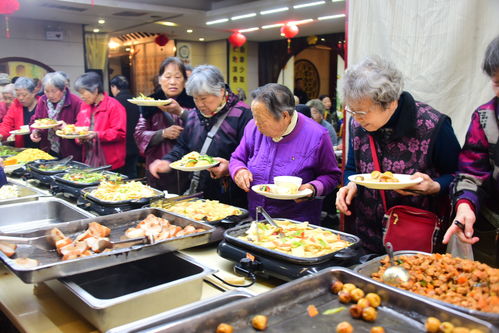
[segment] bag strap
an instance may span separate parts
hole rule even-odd
[[[369,139],[371,152],[374,165],[374,169],[381,172],[381,170],[377,154],[377,152],[374,140],[372,136],[368,134]],[[387,205],[385,192],[384,190],[380,190],[380,192],[385,212],[387,211]]]

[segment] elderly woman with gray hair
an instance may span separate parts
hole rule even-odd
[[[195,111],[189,113],[185,126],[172,151],[161,159],[153,162],[148,168],[154,177],[158,177],[158,173],[171,172],[170,163],[179,160],[184,155],[190,152],[195,151],[213,156],[222,163],[218,166],[194,175],[190,187],[190,192],[203,191],[205,198],[217,200],[239,206],[246,206],[246,199],[244,194],[230,179],[228,169],[228,161],[241,140],[245,126],[251,118],[250,108],[234,94],[225,83],[220,70],[214,66],[208,65],[203,65],[195,68],[186,85],[187,94],[193,96],[196,107]],[[208,138],[209,133],[213,140]]]
[[[63,121],[63,123],[59,128],[67,124],[72,124],[76,123],[77,115],[80,109],[81,101],[79,97],[71,93],[67,86],[67,78],[59,72],[52,72],[46,74],[42,80],[44,94],[40,99],[34,116],[32,122],[37,119],[48,118]],[[34,129],[30,136],[33,141],[40,143],[40,148],[54,156],[63,157],[73,155],[73,159],[77,161],[82,161],[81,147],[73,140],[63,139],[55,135],[57,128],[45,130]]]
[[[337,146],[337,137],[336,132],[332,124],[325,120],[324,116],[325,114],[325,107],[323,103],[318,99],[313,99],[308,101],[306,105],[310,108],[311,112],[312,119],[322,126],[327,129],[331,139],[333,146]]]
[[[324,196],[332,192],[339,183],[341,173],[337,165],[332,144],[327,131],[311,119],[296,111],[293,95],[289,89],[283,85],[271,83],[257,89],[252,94],[253,100],[251,106],[254,120],[250,121],[245,130],[243,139],[230,159],[230,174],[238,186],[248,193],[248,201],[250,213],[255,216],[256,206],[263,206],[271,216],[304,221],[319,225],[322,205],[322,200],[312,198],[316,196]],[[301,191],[307,188],[311,190],[310,200],[301,200],[297,202],[290,200],[278,200],[266,198],[250,190],[252,185],[273,183],[274,176],[296,176],[302,178]]]
[[[348,69],[344,77],[343,93],[347,111],[352,117],[349,124],[350,142],[344,177],[344,185],[337,194],[336,205],[340,212],[347,215],[345,230],[360,237],[364,249],[372,253],[384,253],[382,237],[382,222],[385,211],[383,200],[384,194],[387,208],[404,205],[420,208],[437,214],[448,205],[447,197],[450,184],[456,171],[460,146],[452,128],[450,118],[427,105],[417,101],[407,92],[403,91],[403,74],[389,62],[377,56],[367,58]],[[422,182],[402,190],[386,191],[372,190],[349,181],[348,177],[354,174],[371,173],[375,168],[375,159],[376,155],[382,172],[389,171],[400,174],[410,174],[413,178],[422,177]],[[374,151],[369,147],[374,145]]]

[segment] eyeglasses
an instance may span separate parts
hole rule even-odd
[[[349,114],[354,117],[360,118],[364,118],[368,113],[369,112],[361,111],[353,111],[347,106],[345,106],[345,111]]]

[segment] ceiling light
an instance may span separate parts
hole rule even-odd
[[[173,22],[167,21],[158,21],[160,22],[156,22],[154,23],[160,24],[166,26],[170,26],[172,27],[177,26],[179,25]]]
[[[251,27],[253,28],[240,29],[239,32],[241,33],[245,32],[249,32],[259,30],[259,27]]]
[[[191,33],[194,31],[191,29],[187,29],[186,31],[187,33]]]
[[[206,22],[206,25],[210,25],[220,23],[226,22],[230,19],[226,18],[222,18],[224,19],[220,19]]]
[[[332,15],[319,17],[316,19],[321,20],[334,19],[338,18],[345,17],[345,14],[338,14],[336,15]]]
[[[232,17],[231,20],[237,20],[247,18],[253,17],[257,15],[256,13],[250,13],[248,14],[240,15]]]
[[[322,41],[323,41],[327,40],[324,38],[319,39]]]
[[[265,25],[260,28],[264,29],[268,29],[273,28],[280,27],[284,25],[283,23],[278,23],[280,24]]]
[[[342,2],[345,0],[332,0],[332,2]]]
[[[199,37],[199,41],[205,41],[205,38],[201,37],[200,39]]]
[[[126,49],[125,47],[125,51],[128,52],[131,50],[128,46]]]
[[[293,8],[296,9],[308,7],[313,6],[325,4],[325,1],[317,1],[313,2],[307,3],[296,5],[294,5]]]
[[[106,21],[103,19],[99,19],[98,22],[98,24],[102,24],[100,25],[105,24]]]
[[[261,15],[265,15],[279,12],[286,11],[290,8],[286,7],[279,7],[281,8],[277,8],[269,10],[261,11],[260,13]]]
[[[288,22],[288,24],[297,25],[299,25],[307,23],[314,21],[313,19],[303,19],[305,20],[296,21],[292,21]]]
[[[113,40],[112,40],[108,43],[108,47],[111,49],[115,49],[121,46],[121,44]]]
[[[95,29],[94,27],[93,32],[96,33],[100,32],[100,29],[96,28]]]

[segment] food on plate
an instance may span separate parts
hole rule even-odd
[[[25,268],[33,268],[37,266],[38,266],[39,262],[35,259],[27,258],[17,258],[13,260],[16,264]]]
[[[252,326],[257,330],[262,331],[266,329],[268,325],[268,317],[264,315],[257,315],[253,317],[251,321],[252,322]]]
[[[262,185],[257,189],[260,191],[265,192],[272,193],[272,188],[270,186],[266,185]]]
[[[222,323],[218,325],[216,329],[216,333],[233,333],[233,327],[231,325],[224,323]]]
[[[69,181],[76,183],[85,184],[89,184],[99,182],[105,180],[108,182],[119,182],[123,180],[122,176],[118,174],[114,174],[99,172],[94,172],[77,171],[73,172],[68,172],[63,175],[62,178]]]
[[[70,135],[85,135],[89,134],[89,127],[87,126],[77,126],[73,124],[68,124],[61,129],[56,132],[57,134]]]
[[[14,156],[8,157],[10,158],[5,159],[4,164],[5,165],[12,165],[30,162],[35,160],[42,159],[48,160],[55,159],[54,157],[43,151],[39,149],[30,148],[25,150]]]
[[[14,254],[17,247],[17,245],[15,244],[9,243],[2,241],[0,241],[0,251],[1,251],[6,255],[9,257],[10,257]]]
[[[339,333],[350,333],[354,332],[354,328],[353,327],[349,322],[343,321],[344,322],[340,322],[336,327],[336,332]]]
[[[117,182],[115,183],[107,181],[102,181],[98,187],[89,193],[92,196],[101,200],[108,201],[119,201],[139,199],[152,197],[157,195],[157,192],[150,187],[143,184],[137,181],[133,181],[122,183]]]
[[[228,216],[237,215],[241,215],[242,211],[237,208],[220,202],[215,200],[201,200],[196,200],[173,202],[166,200],[159,200],[152,203],[151,206],[154,207],[163,208],[171,212],[183,215],[197,221],[207,221],[209,222],[221,220]]]
[[[371,307],[367,307],[362,309],[362,319],[369,322],[375,321],[377,318],[377,311],[375,308]]]
[[[316,306],[314,305],[308,305],[307,308],[307,312],[310,317],[314,317],[318,315],[319,313],[319,312]]]
[[[243,236],[239,236],[238,238],[262,247],[295,256],[307,258],[321,256],[335,252],[351,245],[351,243],[341,239],[340,235],[324,229],[311,227],[308,222],[296,223],[286,220],[274,220],[280,226],[278,228],[263,222],[257,222],[253,221]],[[280,230],[285,235],[281,239]]]
[[[357,181],[361,181],[380,182],[399,182],[399,180],[394,176],[392,172],[388,171],[382,173],[379,171],[374,171],[370,173],[370,177],[358,176],[357,175],[354,179]]]
[[[137,96],[132,98],[132,100],[154,100],[154,98],[147,96],[146,96],[142,93],[141,93]]]
[[[371,328],[370,333],[385,333],[385,331],[383,327],[379,326],[375,326]]]
[[[3,156],[14,155],[18,153],[18,150],[15,148],[8,146],[0,146],[0,156]]]
[[[499,313],[499,269],[491,267],[485,264],[475,261],[453,257],[449,254],[417,254],[399,256],[395,257],[396,262],[407,270],[410,276],[409,281],[399,285],[400,288],[456,305],[480,311]],[[390,266],[388,258],[383,258],[380,263],[381,265],[378,271],[372,274],[372,278],[382,282],[383,272]]]
[[[302,183],[302,179],[298,177],[292,176],[276,176],[278,177],[274,177],[275,191],[278,194],[296,194],[298,191]]]
[[[183,228],[179,226],[172,224],[167,220],[156,216],[150,213],[145,219],[138,223],[136,227],[129,228],[125,232],[125,236],[129,239],[152,236],[155,242],[171,238],[184,236],[205,231],[204,229],[197,229],[192,225],[188,225]]]
[[[0,200],[10,199],[13,198],[17,198],[19,195],[18,187],[15,185],[4,185],[0,187]]]
[[[171,164],[174,165],[182,167],[197,167],[211,165],[217,162],[217,161],[213,159],[213,157],[206,155],[201,155],[197,152],[193,151],[185,155],[179,160]]]
[[[33,125],[36,126],[49,126],[58,124],[58,121],[54,119],[48,118],[40,118],[42,119],[37,119],[35,120]]]

